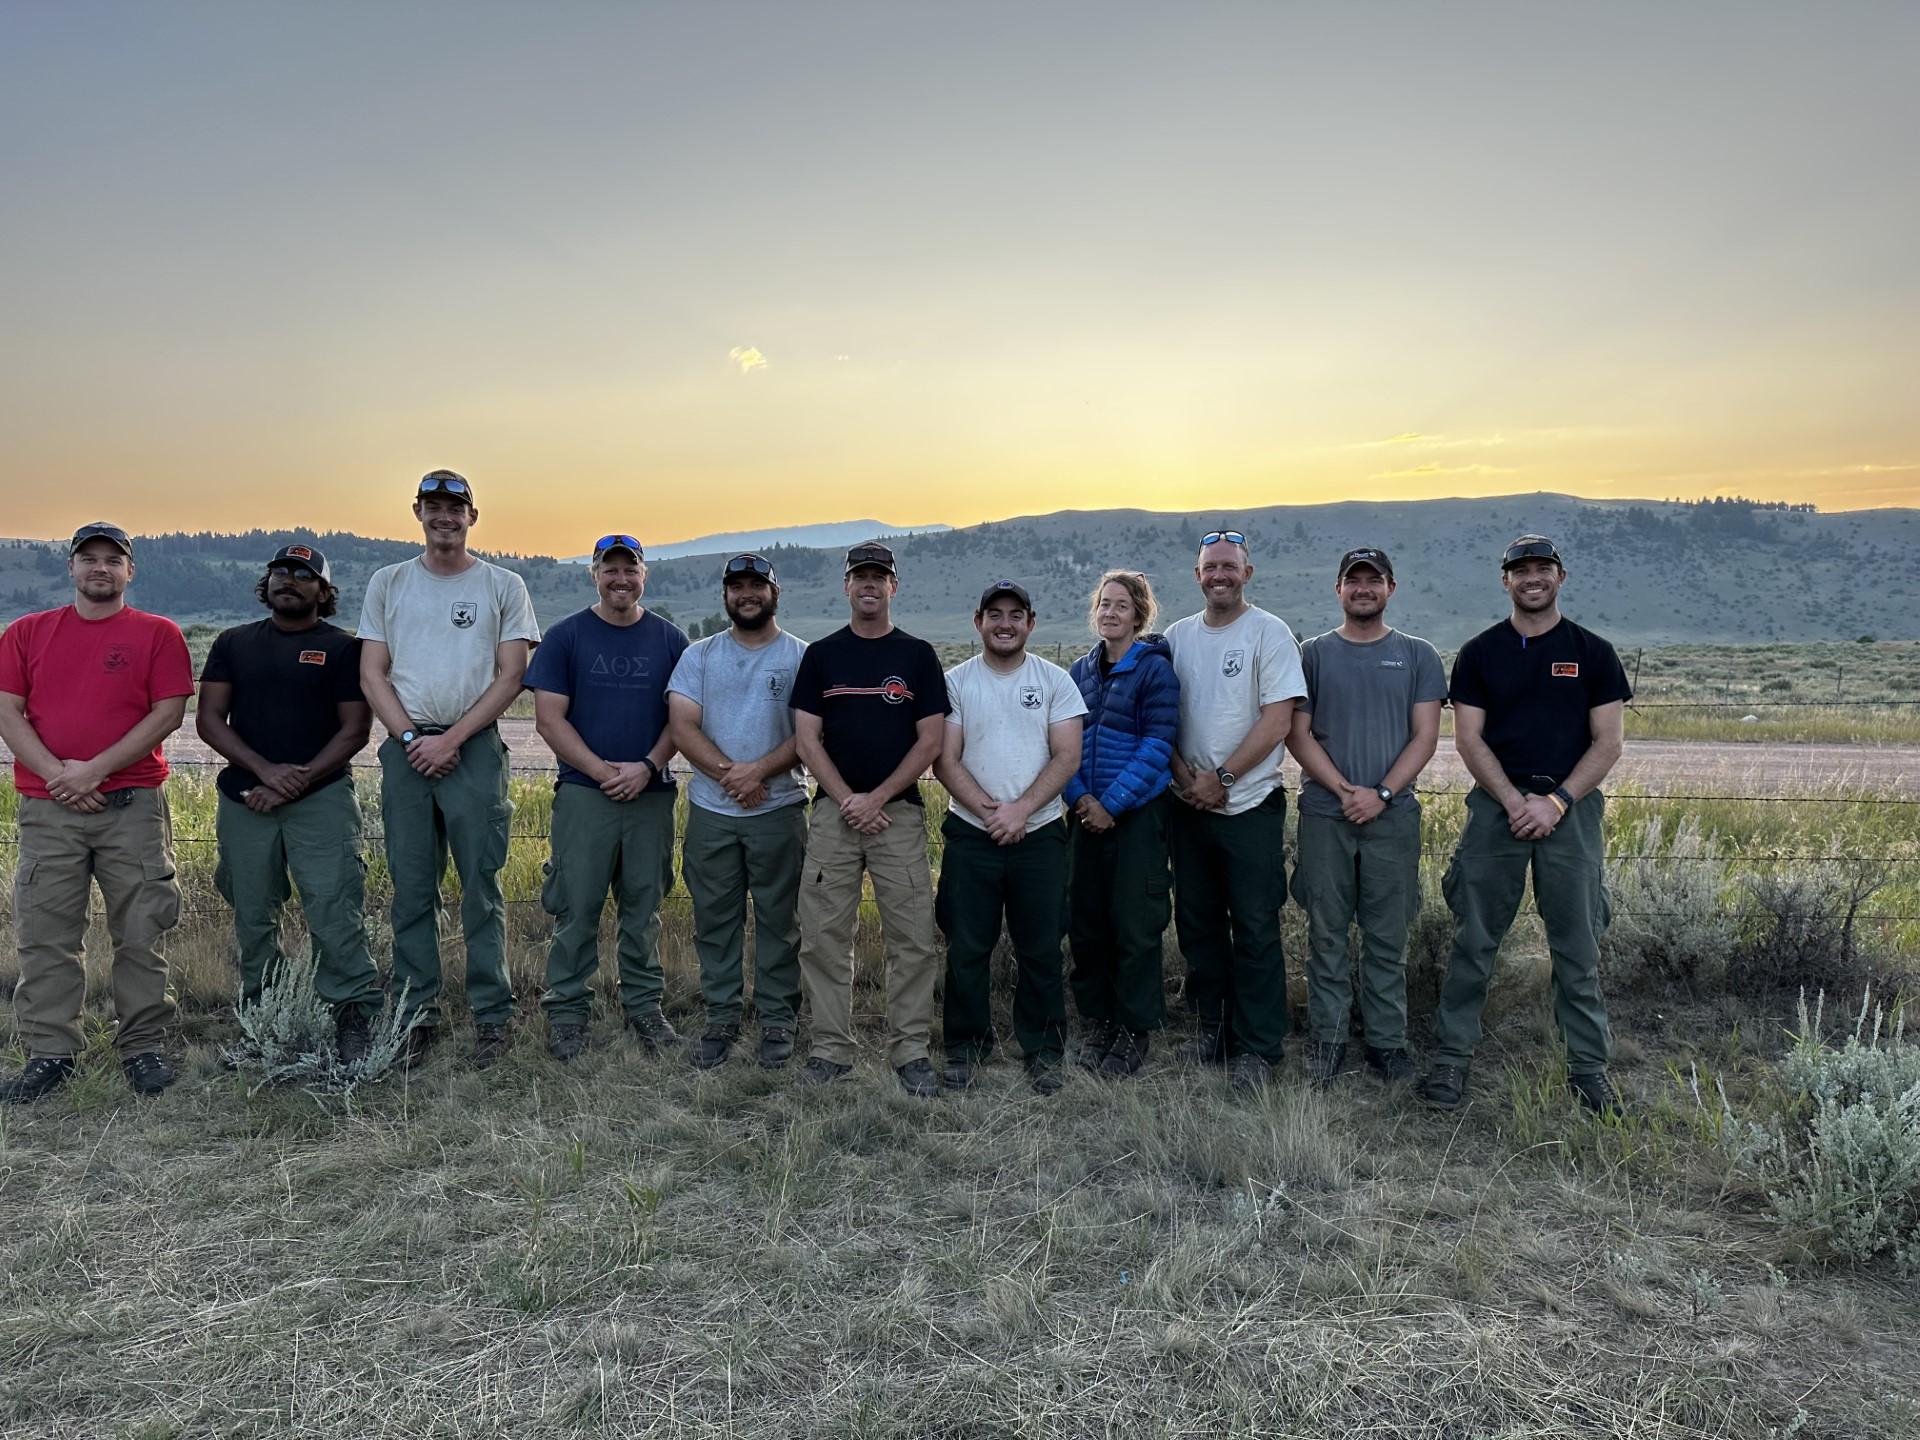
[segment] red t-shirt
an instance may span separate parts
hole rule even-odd
[[[122,739],[160,700],[194,693],[190,655],[180,630],[171,620],[128,607],[103,620],[86,620],[70,605],[21,617],[0,633],[0,690],[24,697],[26,718],[44,745],[59,759],[88,760]],[[155,788],[163,784],[169,770],[159,745],[154,750],[108,778],[101,789]],[[20,794],[49,799],[45,780],[16,758],[15,785]]]

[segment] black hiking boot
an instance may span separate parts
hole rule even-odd
[[[474,1027],[475,1041],[472,1061],[477,1069],[489,1069],[507,1055],[510,1043],[510,1033],[508,1024],[495,1022],[476,1023]]]
[[[1131,1032],[1116,1026],[1113,1039],[1099,1066],[1099,1075],[1110,1078],[1127,1078],[1137,1075],[1144,1065],[1149,1048],[1150,1038],[1147,1032]]]
[[[1273,1071],[1272,1064],[1257,1054],[1246,1052],[1234,1057],[1230,1069],[1230,1083],[1233,1091],[1244,1096],[1255,1095],[1262,1091],[1271,1083]]]
[[[371,1024],[365,1012],[357,1007],[344,1009],[336,1018],[336,1054],[341,1064],[349,1066],[359,1064],[366,1060],[372,1049]]]
[[[439,1041],[438,1027],[424,1024],[417,1024],[408,1030],[402,1052],[401,1063],[403,1068],[410,1071],[424,1064]]]
[[[701,1069],[713,1069],[725,1064],[739,1038],[740,1030],[738,1025],[719,1025],[709,1027],[690,1049],[690,1060],[694,1067]]]
[[[1448,1111],[1458,1108],[1464,1101],[1467,1089],[1468,1071],[1465,1065],[1438,1063],[1431,1067],[1419,1091],[1421,1098],[1432,1108]]]
[[[941,1088],[940,1079],[935,1073],[929,1060],[920,1058],[908,1062],[896,1068],[896,1075],[902,1089],[910,1096],[924,1099],[938,1097]]]
[[[1110,1021],[1091,1021],[1083,1024],[1076,1056],[1076,1064],[1090,1070],[1099,1070],[1121,1027]]]
[[[625,1029],[634,1035],[649,1053],[655,1053],[679,1043],[680,1036],[657,1005],[648,1009],[628,1016],[625,1021]]]
[[[800,1087],[820,1087],[840,1081],[850,1074],[853,1067],[849,1064],[842,1064],[814,1055],[796,1075],[794,1083]]]
[[[1307,1080],[1316,1087],[1324,1089],[1332,1086],[1340,1073],[1346,1057],[1347,1047],[1346,1042],[1329,1042],[1315,1041],[1308,1044],[1305,1067]]]
[[[961,1053],[956,1053],[946,1057],[941,1078],[944,1088],[957,1091],[971,1088],[978,1076],[980,1063],[975,1057]]]
[[[1368,1046],[1364,1052],[1367,1066],[1381,1079],[1391,1083],[1412,1085],[1420,1079],[1418,1070],[1405,1048],[1384,1049]]]
[[[1035,1092],[1042,1097],[1050,1097],[1057,1094],[1064,1086],[1064,1071],[1061,1056],[1049,1054],[1035,1057],[1027,1062],[1025,1068],[1028,1081]]]
[[[26,1104],[41,1100],[65,1084],[74,1072],[75,1062],[72,1057],[36,1057],[28,1060],[20,1073],[0,1085],[0,1103]]]
[[[1599,1119],[1618,1119],[1625,1115],[1625,1107],[1609,1076],[1603,1071],[1569,1075],[1568,1088],[1584,1107]]]
[[[791,1060],[794,1050],[794,1041],[792,1029],[782,1026],[762,1026],[758,1048],[758,1062],[761,1068],[771,1070],[784,1068]]]
[[[1182,1061],[1192,1065],[1225,1065],[1227,1061],[1224,1028],[1219,1026],[1206,1026],[1202,1025],[1194,1037],[1181,1047],[1179,1054]]]
[[[587,1045],[587,1026],[583,1023],[572,1021],[558,1021],[550,1024],[547,1050],[551,1058],[563,1064],[571,1063],[583,1053]]]
[[[123,1068],[130,1086],[137,1095],[146,1098],[156,1097],[176,1082],[177,1075],[171,1063],[159,1052],[147,1051],[125,1058]]]

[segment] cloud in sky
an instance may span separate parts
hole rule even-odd
[[[1512,467],[1499,467],[1482,464],[1471,464],[1447,466],[1433,461],[1416,466],[1374,474],[1373,479],[1404,479],[1458,476],[1489,477],[1515,474],[1519,472]]]
[[[753,346],[736,346],[729,351],[729,359],[738,365],[742,376],[767,368],[769,362],[762,352]]]
[[[1416,432],[1406,432],[1383,439],[1354,442],[1339,448],[1354,450],[1367,450],[1394,447],[1421,449],[1450,449],[1499,446],[1507,443],[1505,436],[1498,434],[1481,437],[1462,437]]]

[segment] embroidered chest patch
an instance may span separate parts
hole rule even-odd
[[[1580,671],[1579,663],[1571,662],[1556,662],[1551,665],[1551,673],[1553,677],[1578,678]]]

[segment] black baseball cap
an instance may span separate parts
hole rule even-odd
[[[1504,552],[1501,565],[1503,571],[1528,559],[1549,559],[1564,570],[1564,563],[1553,541],[1541,535],[1525,534],[1512,541]]]
[[[475,503],[475,495],[471,483],[457,472],[446,469],[436,469],[422,476],[417,489],[417,498],[435,494],[450,494],[465,500],[470,507]]]
[[[1003,595],[1012,595],[1030,615],[1035,613],[1029,593],[1023,586],[1013,580],[1003,579],[992,583],[983,593],[976,611],[982,613],[996,597]]]
[[[323,582],[330,583],[330,565],[325,555],[313,547],[298,543],[286,545],[277,550],[267,564],[266,569],[287,568],[305,568],[311,571]]]
[[[1351,569],[1359,565],[1369,565],[1389,581],[1394,579],[1393,565],[1387,554],[1378,548],[1363,547],[1350,550],[1344,554],[1340,562],[1337,578],[1343,581]]]
[[[105,539],[116,545],[131,559],[133,552],[132,540],[123,529],[106,521],[97,521],[82,526],[74,534],[70,542],[69,555],[75,553],[88,541],[95,538]]]
[[[597,564],[608,554],[614,551],[625,551],[631,554],[636,561],[644,561],[644,551],[638,538],[630,534],[618,533],[611,533],[598,538],[594,543],[592,554],[592,562]]]
[[[846,553],[844,573],[848,574],[862,566],[878,566],[891,575],[898,574],[894,554],[889,547],[876,541],[868,541],[851,547]]]
[[[766,557],[753,552],[743,552],[730,558],[723,566],[723,585],[735,575],[761,576],[768,584],[778,586],[774,566]]]

